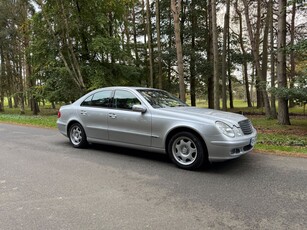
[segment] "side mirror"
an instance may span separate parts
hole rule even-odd
[[[147,108],[142,105],[133,105],[132,108],[133,111],[144,113],[147,111]]]

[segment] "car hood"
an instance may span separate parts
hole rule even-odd
[[[167,108],[163,108],[162,110],[176,113],[177,114],[183,114],[186,116],[191,116],[199,118],[207,119],[213,121],[222,121],[237,125],[239,121],[249,119],[244,116],[239,114],[211,109],[200,108],[194,107],[169,107]]]

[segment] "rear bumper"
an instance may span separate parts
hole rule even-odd
[[[59,121],[57,121],[57,126],[60,133],[67,137],[67,131],[66,124]]]

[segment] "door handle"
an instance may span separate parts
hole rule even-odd
[[[117,115],[113,113],[109,113],[109,118],[115,119],[117,116]]]
[[[82,115],[87,115],[87,112],[82,110],[80,113]]]

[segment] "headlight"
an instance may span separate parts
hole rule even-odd
[[[217,120],[216,125],[221,132],[225,135],[229,137],[233,138],[235,137],[235,133],[233,129],[230,126],[223,122],[218,121]]]
[[[240,129],[242,128],[238,128],[234,126],[233,129],[235,133],[235,135],[239,137],[244,135],[242,130]]]

